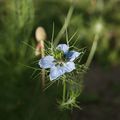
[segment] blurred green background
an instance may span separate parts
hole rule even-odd
[[[120,120],[120,114],[119,116],[120,106],[120,41],[120,0],[76,0],[72,2],[71,0],[4,0],[0,0],[0,120],[67,120],[107,120],[105,119],[114,120]],[[30,44],[35,48],[36,44],[35,39],[35,30],[38,26],[42,26],[45,28],[47,35],[47,40],[50,40],[52,35],[52,27],[54,21],[55,27],[55,37],[61,28],[64,23],[67,13],[71,5],[74,5],[74,11],[68,27],[69,39],[77,30],[77,33],[73,40],[79,36],[79,40],[75,47],[82,48],[86,47],[86,53],[82,61],[85,62],[90,50],[94,37],[94,36],[97,31],[98,27],[97,25],[102,26],[102,30],[100,33],[100,37],[99,42],[96,53],[94,58],[93,63],[88,73],[85,77],[84,84],[84,90],[82,94],[79,99],[82,110],[75,109],[72,111],[59,111],[56,100],[60,97],[60,88],[54,85],[47,90],[43,94],[41,91],[39,76],[35,78],[31,77],[33,72],[33,70],[24,66],[25,65],[34,66],[33,63],[36,59],[34,53],[34,49],[24,44],[24,42]],[[64,41],[64,36],[61,40]]]

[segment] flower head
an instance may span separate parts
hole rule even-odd
[[[35,35],[37,42],[40,42],[46,39],[46,35],[47,37],[45,29],[42,27],[38,27],[36,30]]]
[[[39,64],[41,68],[46,68],[44,69],[50,68],[50,72],[49,77],[50,75],[50,80],[54,80],[66,73],[73,71],[75,69],[75,65],[74,61],[80,54],[79,52],[75,51],[69,51],[69,46],[65,44],[59,44],[56,48],[56,50],[60,53],[55,54],[55,56],[49,56],[51,55],[46,56],[39,60]]]

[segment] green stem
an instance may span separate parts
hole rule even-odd
[[[63,102],[65,102],[66,90],[66,82],[64,78],[63,80]]]
[[[90,53],[87,60],[86,65],[88,67],[89,67],[91,63],[97,48],[99,38],[99,34],[96,34],[91,48]]]
[[[73,5],[72,5],[69,10],[64,24],[57,36],[54,41],[54,46],[56,46],[59,42],[62,37],[62,36],[65,32],[68,26],[73,13],[74,8]]]

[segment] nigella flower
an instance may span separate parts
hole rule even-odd
[[[39,64],[41,68],[46,68],[44,69],[50,68],[50,72],[49,77],[50,75],[50,80],[54,80],[66,73],[73,71],[75,69],[75,65],[74,61],[80,54],[79,52],[75,51],[69,51],[69,46],[65,44],[59,44],[56,49],[56,53],[55,56],[51,56],[51,55],[46,56],[43,58],[39,60]]]

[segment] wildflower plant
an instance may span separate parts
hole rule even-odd
[[[71,6],[68,12],[65,22],[63,26],[58,34],[54,40],[54,23],[53,26],[53,30],[52,37],[51,41],[45,41],[46,37],[46,34],[44,30],[39,27],[36,31],[36,39],[38,43],[37,52],[39,52],[38,56],[42,55],[41,56],[40,58],[39,56],[38,65],[41,70],[41,72],[42,88],[45,90],[51,86],[54,82],[62,83],[62,91],[63,91],[61,96],[62,96],[60,100],[58,100],[59,106],[59,108],[64,109],[72,109],[75,107],[80,108],[78,104],[77,99],[81,93],[82,92],[84,75],[86,72],[91,63],[95,53],[98,43],[100,32],[97,32],[94,37],[92,46],[90,52],[86,61],[85,64],[81,63],[81,60],[85,52],[85,49],[83,48],[76,48],[76,44],[79,38],[79,37],[74,41],[72,41],[76,33],[73,34],[70,39],[68,36],[67,28],[71,18],[74,8],[75,7]],[[63,43],[60,42],[60,41],[64,35],[65,32],[66,34],[66,41]],[[42,37],[39,35],[40,31],[42,31]],[[47,85],[45,84],[48,82],[49,82]]]
[[[44,56],[41,55],[40,59],[39,57],[38,65],[41,70],[42,70],[41,74],[42,78],[44,78],[44,85],[47,81],[49,85],[44,86],[44,90],[45,90],[49,87],[55,82],[62,83],[63,92],[62,95],[62,99],[57,101],[59,102],[60,108],[65,109],[71,109],[74,107],[79,107],[77,104],[77,99],[81,92],[82,88],[82,77],[84,72],[86,71],[85,68],[84,64],[81,64],[81,59],[84,53],[84,49],[79,49],[72,45],[70,45],[71,41],[71,39],[66,39],[66,43],[62,43],[57,45],[55,43],[54,45],[54,40],[47,42],[49,41],[46,41],[43,48],[40,49],[44,49]],[[66,35],[67,37],[67,32]]]
[[[40,73],[40,77],[42,84],[43,91],[47,89],[56,82],[60,84],[62,84],[62,93],[61,98],[62,99],[58,100],[60,110],[61,109],[72,109],[75,107],[80,108],[78,104],[77,100],[81,93],[83,88],[83,83],[84,75],[86,72],[91,63],[93,58],[98,44],[99,36],[99,32],[96,33],[94,38],[93,41],[93,43],[90,52],[86,61],[85,64],[81,63],[81,60],[85,52],[85,49],[83,48],[76,48],[76,45],[78,41],[79,37],[74,41],[73,40],[73,39],[76,34],[76,31],[69,39],[68,35],[67,28],[71,18],[74,8],[72,5],[69,10],[64,24],[57,36],[54,39],[54,25],[53,23],[53,28],[52,37],[50,41],[46,41],[46,35],[45,31],[42,27],[38,27],[38,28],[36,31],[36,39],[38,43],[36,49],[35,53],[37,52],[39,54],[36,54],[38,57],[38,61],[37,63],[39,68],[37,69],[41,71]],[[61,41],[60,41],[63,37],[65,33],[66,39],[67,40],[63,42],[65,43],[61,43]]]
[[[41,27],[38,27],[37,31],[36,29],[36,39],[38,43],[39,47],[39,56],[40,56],[38,62],[39,69],[41,70],[40,74],[41,76],[40,77],[42,82],[42,86],[43,90],[46,90],[47,89],[56,82],[60,84],[61,85],[62,83],[62,94],[60,98],[62,99],[58,100],[60,110],[61,109],[72,109],[75,107],[80,108],[78,104],[77,99],[81,93],[83,86],[82,82],[83,80],[84,73],[86,72],[87,68],[84,64],[81,64],[81,60],[83,55],[84,55],[85,49],[81,48],[76,48],[75,46],[77,42],[79,37],[74,41],[72,41],[74,37],[77,34],[73,34],[69,39],[68,35],[67,28],[71,18],[74,8],[72,5],[69,10],[64,24],[57,36],[54,39],[54,23],[53,25],[53,29],[51,41],[45,41],[46,37],[41,37],[40,35]],[[63,43],[60,42],[60,41],[64,35],[64,33],[66,37],[66,41]],[[44,30],[42,30],[42,35],[46,36],[46,34]],[[38,52],[38,49],[36,49],[37,50]]]

